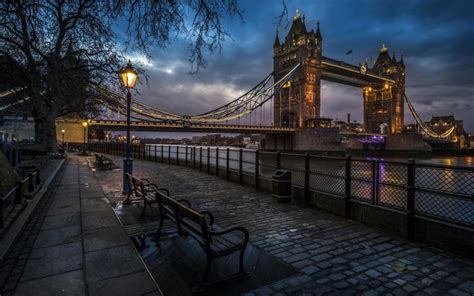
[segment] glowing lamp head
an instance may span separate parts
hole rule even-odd
[[[389,89],[389,84],[387,83],[385,83],[384,86],[385,89]]]
[[[60,131],[64,134],[66,131],[67,130],[63,129]]]
[[[82,122],[82,125],[85,129],[88,125],[88,122],[87,121],[83,121],[85,122]]]
[[[135,87],[137,78],[137,71],[133,68],[130,60],[129,60],[126,67],[123,68],[120,72],[120,76],[122,84],[124,87],[130,89]]]

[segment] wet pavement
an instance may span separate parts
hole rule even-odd
[[[7,284],[3,289],[2,295],[155,295],[161,295],[157,286],[117,218],[104,194],[98,181],[92,173],[84,157],[70,156],[63,170],[59,174],[51,192],[43,200],[25,228],[24,232],[17,244],[22,244],[22,248],[14,248],[9,256],[18,256],[17,260],[8,261],[4,264],[15,264]]]
[[[304,208],[297,204],[291,203],[282,204],[275,201],[270,194],[258,192],[251,188],[228,182],[220,178],[185,167],[138,160],[134,160],[134,174],[141,178],[147,178],[163,187],[168,188],[173,196],[189,199],[194,208],[209,211],[214,214],[217,224],[223,228],[234,226],[244,226],[250,231],[250,243],[263,252],[295,268],[298,274],[262,286],[245,294],[251,295],[292,294],[321,295],[474,295],[474,264],[472,260],[424,245],[409,242],[402,238],[314,208]],[[150,209],[145,220],[138,220],[140,204],[122,206],[123,197],[121,193],[122,175],[121,169],[107,171],[99,171],[95,172],[107,197],[115,204],[118,215],[130,235],[138,235],[142,233],[153,233],[156,226],[156,211]],[[164,258],[159,256],[153,251],[148,252],[145,261],[152,271]],[[119,167],[123,163],[121,158],[110,156]]]

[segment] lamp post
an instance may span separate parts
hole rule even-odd
[[[131,157],[130,126],[130,118],[131,100],[131,96],[130,89],[134,88],[136,83],[137,76],[137,72],[132,66],[132,65],[129,59],[127,66],[123,68],[120,72],[120,77],[122,85],[127,89],[127,108],[126,141],[126,156],[124,160],[123,167],[124,168],[123,175],[123,193],[128,194],[130,190],[129,185],[126,178],[126,173],[132,174],[133,170],[133,161]]]
[[[61,130],[62,134],[62,144],[64,147],[65,143],[65,134],[66,130],[64,129]]]
[[[88,124],[87,120],[86,122],[85,120],[82,124],[83,128],[84,126],[83,133],[83,153],[85,156],[86,152],[86,132]]]

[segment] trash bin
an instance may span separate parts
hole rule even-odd
[[[291,171],[279,169],[273,173],[272,180],[272,196],[280,202],[290,201],[292,197],[291,188]]]

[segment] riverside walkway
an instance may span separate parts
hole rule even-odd
[[[284,204],[277,203],[270,195],[185,167],[145,161],[134,160],[134,174],[141,178],[147,178],[163,187],[168,188],[173,196],[189,199],[194,207],[212,212],[218,225],[224,228],[237,225],[245,226],[250,231],[250,243],[258,249],[297,270],[297,274],[246,292],[249,295],[293,294],[320,295],[474,295],[474,263],[471,259],[465,258],[421,244],[413,243],[399,237],[332,214],[318,209],[304,208],[294,203]],[[137,205],[123,205],[121,192],[122,176],[121,169],[109,171],[99,171],[95,173],[108,199],[114,204],[123,225],[130,230],[136,226],[137,220],[124,214],[124,209],[140,207]],[[153,273],[161,261],[165,260],[159,250],[155,250],[155,254],[149,254],[142,254],[145,262]],[[169,283],[170,279],[155,277],[160,287],[175,284]],[[153,223],[157,219],[151,212],[145,222]],[[115,163],[121,167],[122,158],[111,156]]]
[[[104,194],[98,181],[88,166],[85,157],[70,156],[62,171],[58,175],[49,193],[41,200],[40,204],[31,217],[19,239],[10,252],[1,270],[7,269],[11,271],[0,275],[7,281],[0,295],[149,295],[161,295],[160,291],[115,215]]]

